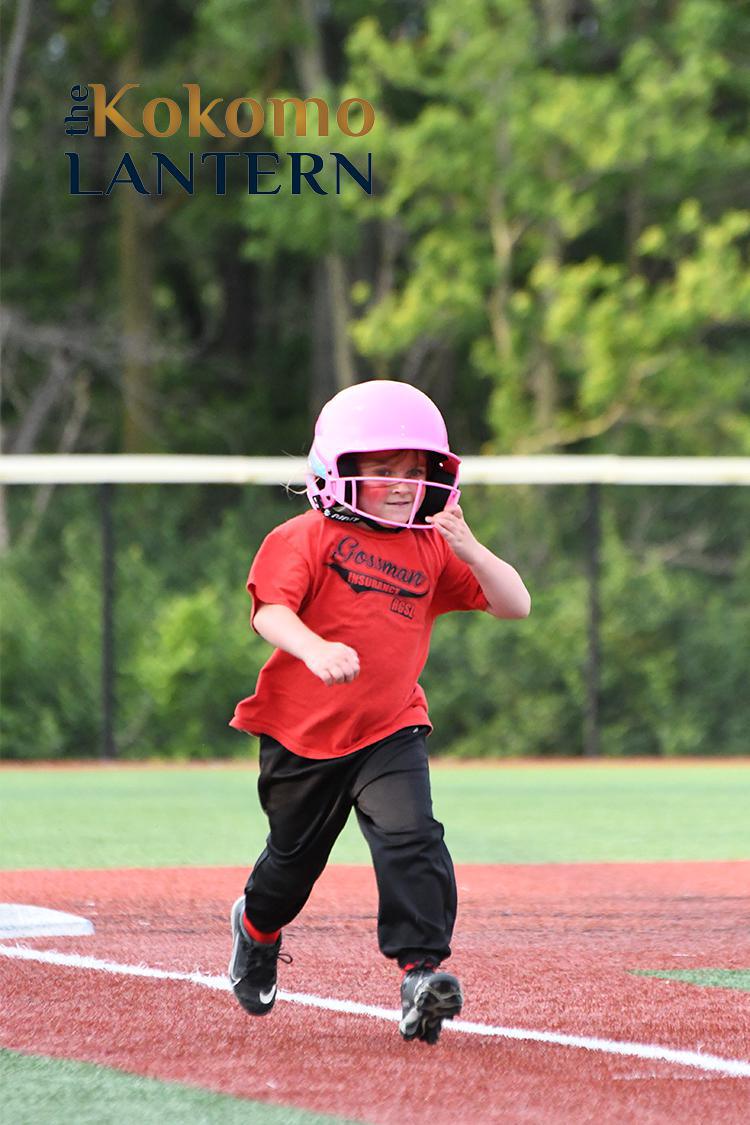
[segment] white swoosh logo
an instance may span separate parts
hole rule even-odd
[[[277,989],[277,985],[274,984],[268,992],[260,991],[259,996],[261,1003],[266,1004],[270,1004],[273,1000],[276,994]]]

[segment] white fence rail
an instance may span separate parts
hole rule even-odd
[[[145,455],[51,454],[47,455],[9,455],[0,457],[0,484],[87,484],[110,483],[137,484],[153,483],[258,484],[297,484],[304,480],[305,458],[177,455]],[[552,455],[548,456],[472,456],[462,459],[461,484],[546,484],[695,485],[750,485],[750,457],[623,457],[612,455]]]

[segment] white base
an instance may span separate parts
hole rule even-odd
[[[0,938],[16,938],[58,936],[72,936],[89,935],[94,933],[94,925],[85,917],[31,905],[0,903]]]

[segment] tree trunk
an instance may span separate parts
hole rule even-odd
[[[5,486],[0,484],[0,556],[6,553],[10,546],[10,530],[7,515],[7,509],[5,491]],[[0,457],[2,454],[2,430],[0,427]]]
[[[542,328],[539,338],[532,381],[535,404],[534,417],[534,428],[538,433],[553,432],[559,396],[557,366],[551,349],[544,338],[544,329],[555,295],[553,285],[544,285],[540,295],[540,320]],[[541,8],[542,32],[545,45],[551,50],[557,48],[566,34],[571,0],[542,0]],[[545,226],[542,260],[559,267],[562,254],[562,237],[555,217],[548,216]],[[552,185],[559,183],[563,173],[560,164],[559,151],[552,145],[544,157],[543,163],[546,182]]]
[[[122,446],[125,453],[146,452],[155,449],[157,429],[154,414],[152,341],[153,337],[153,271],[151,249],[152,231],[148,223],[143,198],[134,190],[126,186],[120,189],[118,244],[121,322],[122,332],[122,387],[123,405]],[[127,45],[119,64],[119,81],[125,83],[141,72],[140,29],[142,21],[138,0],[118,0],[116,16],[124,31]],[[130,147],[137,152],[137,142]]]
[[[315,419],[322,407],[336,392],[337,388],[331,362],[332,340],[329,314],[328,280],[324,260],[318,260],[311,266],[312,302],[312,357],[308,399],[310,416]]]
[[[2,197],[10,160],[12,131],[10,127],[11,116],[19,74],[21,58],[28,33],[31,9],[31,0],[18,0],[13,28],[3,68],[3,78],[0,90],[0,201]]]
[[[629,186],[626,198],[626,260],[628,273],[632,276],[640,272],[640,263],[637,245],[644,226],[644,192],[638,179],[634,179]]]
[[[31,0],[18,0],[13,27],[3,68],[3,78],[0,90],[0,201],[2,200],[11,154],[11,137],[10,120],[19,74],[21,58],[29,27],[31,8]],[[6,504],[5,487],[0,484],[0,554],[5,553],[10,545],[10,536]],[[0,428],[0,455],[2,451],[2,432]]]
[[[331,351],[329,359],[333,369],[335,389],[339,390],[351,385],[356,381],[356,375],[352,345],[349,335],[349,325],[351,317],[349,297],[349,283],[346,260],[343,254],[332,249],[322,260],[322,272],[325,279],[326,307],[326,317],[330,325]],[[293,49],[294,61],[305,98],[324,93],[328,81],[325,69],[321,35],[314,0],[299,0],[298,8],[305,36]]]
[[[512,358],[512,337],[508,309],[511,292],[511,275],[513,248],[513,236],[507,213],[507,205],[504,187],[504,177],[511,160],[510,140],[505,114],[501,111],[495,142],[495,150],[497,169],[488,204],[490,231],[497,277],[488,299],[488,314],[495,347],[501,367],[506,366]]]
[[[329,313],[332,331],[333,368],[335,373],[336,386],[338,390],[350,386],[356,381],[351,344],[348,332],[350,315],[349,300],[349,286],[345,259],[340,253],[330,253],[325,256],[324,267],[328,282]]]
[[[555,298],[554,285],[546,284],[540,292],[540,334],[537,344],[532,382],[535,402],[534,427],[538,433],[553,432],[558,402],[558,375],[556,361],[551,349],[544,337],[544,330],[549,313]],[[542,257],[548,263],[559,266],[561,260],[562,240],[556,220],[547,220]],[[554,183],[554,170],[558,163],[555,153],[550,153],[546,161],[549,180]]]

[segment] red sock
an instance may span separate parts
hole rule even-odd
[[[434,970],[437,967],[431,962],[428,961],[424,962],[411,962],[401,968],[402,974],[405,974],[421,965],[426,969]]]
[[[246,912],[243,915],[243,921],[247,934],[256,941],[263,943],[272,944],[276,942],[281,932],[280,930],[268,933],[258,930],[248,918]]]

